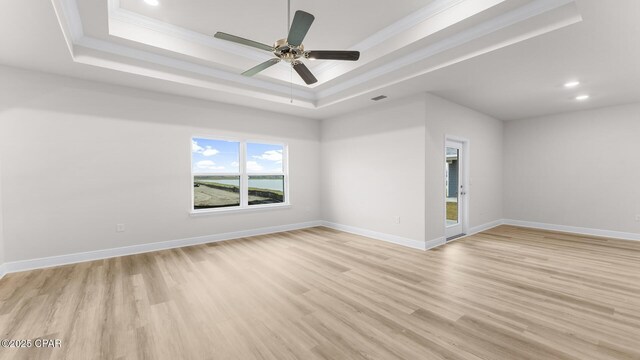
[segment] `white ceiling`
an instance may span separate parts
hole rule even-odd
[[[428,91],[504,120],[640,101],[640,50],[638,46],[640,1],[562,0],[458,0],[402,1],[389,11],[388,1],[323,1],[293,0],[293,9],[301,8],[316,14],[316,21],[304,43],[322,48],[335,44],[345,47],[361,46],[362,60],[355,64],[313,65],[321,84],[310,88],[298,82],[294,87],[294,105],[289,104],[288,68],[281,68],[252,79],[237,76],[238,72],[259,62],[261,54],[240,47],[223,45],[210,39],[210,33],[220,30],[265,42],[284,31],[286,6],[282,0],[226,2],[186,0],[162,0],[159,7],[151,8],[139,0],[28,0],[5,3],[0,17],[0,64],[7,65],[181,95],[239,104],[314,118],[324,118],[372,104],[369,98],[384,93],[392,99],[414,93]],[[573,90],[563,89],[562,82],[576,78],[584,84]],[[583,91],[593,96],[588,102],[577,103],[572,98]],[[74,4],[80,24],[68,21]],[[367,11],[353,11],[363,6],[368,6]]]
[[[565,28],[484,55],[431,74],[429,81],[434,83],[429,90],[439,95],[504,120],[510,120],[636,102],[640,102],[640,0],[596,1],[577,1],[583,21]],[[581,86],[565,90],[563,84],[574,79],[580,80]],[[590,99],[585,102],[575,102],[575,95],[590,94]]]
[[[287,37],[287,0],[236,1],[216,0],[161,0],[161,6],[153,7],[140,0],[120,0],[120,7],[133,12],[204,34],[214,35],[218,30],[271,45],[277,40]],[[391,6],[368,0],[328,1],[299,0],[291,0],[291,19],[295,10],[303,10],[312,14],[316,18],[310,31],[305,39],[305,44],[308,49],[346,49],[356,44],[370,35],[409,14],[432,3],[434,0],[404,0],[396,2]]]

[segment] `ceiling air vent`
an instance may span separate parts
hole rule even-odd
[[[387,98],[388,97],[384,95],[380,95],[378,96],[377,96],[371,99],[371,100],[375,101],[379,101]]]

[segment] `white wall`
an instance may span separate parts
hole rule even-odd
[[[503,215],[502,184],[503,160],[503,122],[431,94],[426,94],[426,144],[425,148],[426,164],[425,198],[426,204],[426,241],[433,241],[444,237],[445,208],[444,143],[446,136],[454,136],[467,139],[470,144],[469,154],[470,164],[469,174],[470,178],[470,186],[468,190],[469,214],[469,230],[486,224],[501,220]]]
[[[430,94],[422,94],[410,98],[373,105],[369,108],[322,122],[322,199],[323,219],[331,222],[423,242],[435,240],[441,241],[444,236],[445,181],[444,176],[444,135],[463,137],[471,141],[471,179],[469,220],[472,228],[502,219],[502,170],[503,122]],[[400,224],[394,224],[394,216],[401,216]]]
[[[511,219],[542,223],[634,233],[640,233],[640,222],[636,222],[636,215],[640,213],[640,104],[635,104],[538,118],[507,122],[505,126],[505,216]]]
[[[0,277],[2,277],[4,272],[3,268],[4,260],[4,236],[3,217],[2,186],[2,150],[0,145]],[[0,107],[0,111],[2,110]]]
[[[0,220],[0,261],[14,261],[282,225],[322,220],[421,242],[444,237],[444,175],[442,162],[445,134],[469,139],[471,149],[470,230],[503,218],[526,221],[640,234],[640,224],[635,217],[640,214],[640,153],[640,104],[507,122],[502,122],[430,94],[374,104],[369,108],[320,122],[244,108],[189,99],[8,68],[0,67]],[[287,141],[290,147],[292,209],[248,213],[190,217],[190,136],[194,134]],[[126,223],[127,232],[115,233],[116,223]]]
[[[424,99],[422,95],[400,100],[374,104],[369,108],[322,122],[322,159],[321,166],[323,219],[330,222],[397,236],[416,241],[424,242],[424,172],[425,114]],[[400,216],[400,224],[395,224],[394,216]]]
[[[7,68],[0,67],[0,150],[2,154],[2,196],[4,224],[5,262],[111,248],[318,220],[320,216],[319,201],[319,122],[234,106],[194,100]],[[249,213],[191,217],[190,138],[193,134],[284,141],[290,145],[290,190],[293,208]],[[116,223],[126,223],[125,233],[116,233]]]

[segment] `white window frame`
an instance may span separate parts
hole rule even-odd
[[[277,142],[266,140],[242,139],[211,135],[192,135],[189,142],[190,170],[191,175],[190,179],[191,189],[191,204],[190,213],[192,216],[197,215],[203,215],[221,213],[258,211],[263,210],[289,208],[291,205],[289,187],[289,153],[288,144],[281,142]],[[206,173],[197,175],[226,176],[240,176],[240,205],[226,207],[207,209],[195,209],[194,196],[194,186],[193,157],[192,142],[196,139],[202,139],[235,142],[239,143],[239,173]],[[282,146],[283,150],[282,173],[248,173],[246,164],[247,162],[247,143]],[[248,204],[248,188],[249,176],[284,176],[284,203],[251,205]]]

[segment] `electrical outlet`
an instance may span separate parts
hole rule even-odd
[[[393,219],[395,224],[400,224],[400,216],[394,216],[394,218]]]
[[[124,232],[125,230],[125,224],[117,224],[116,229],[117,232]]]

